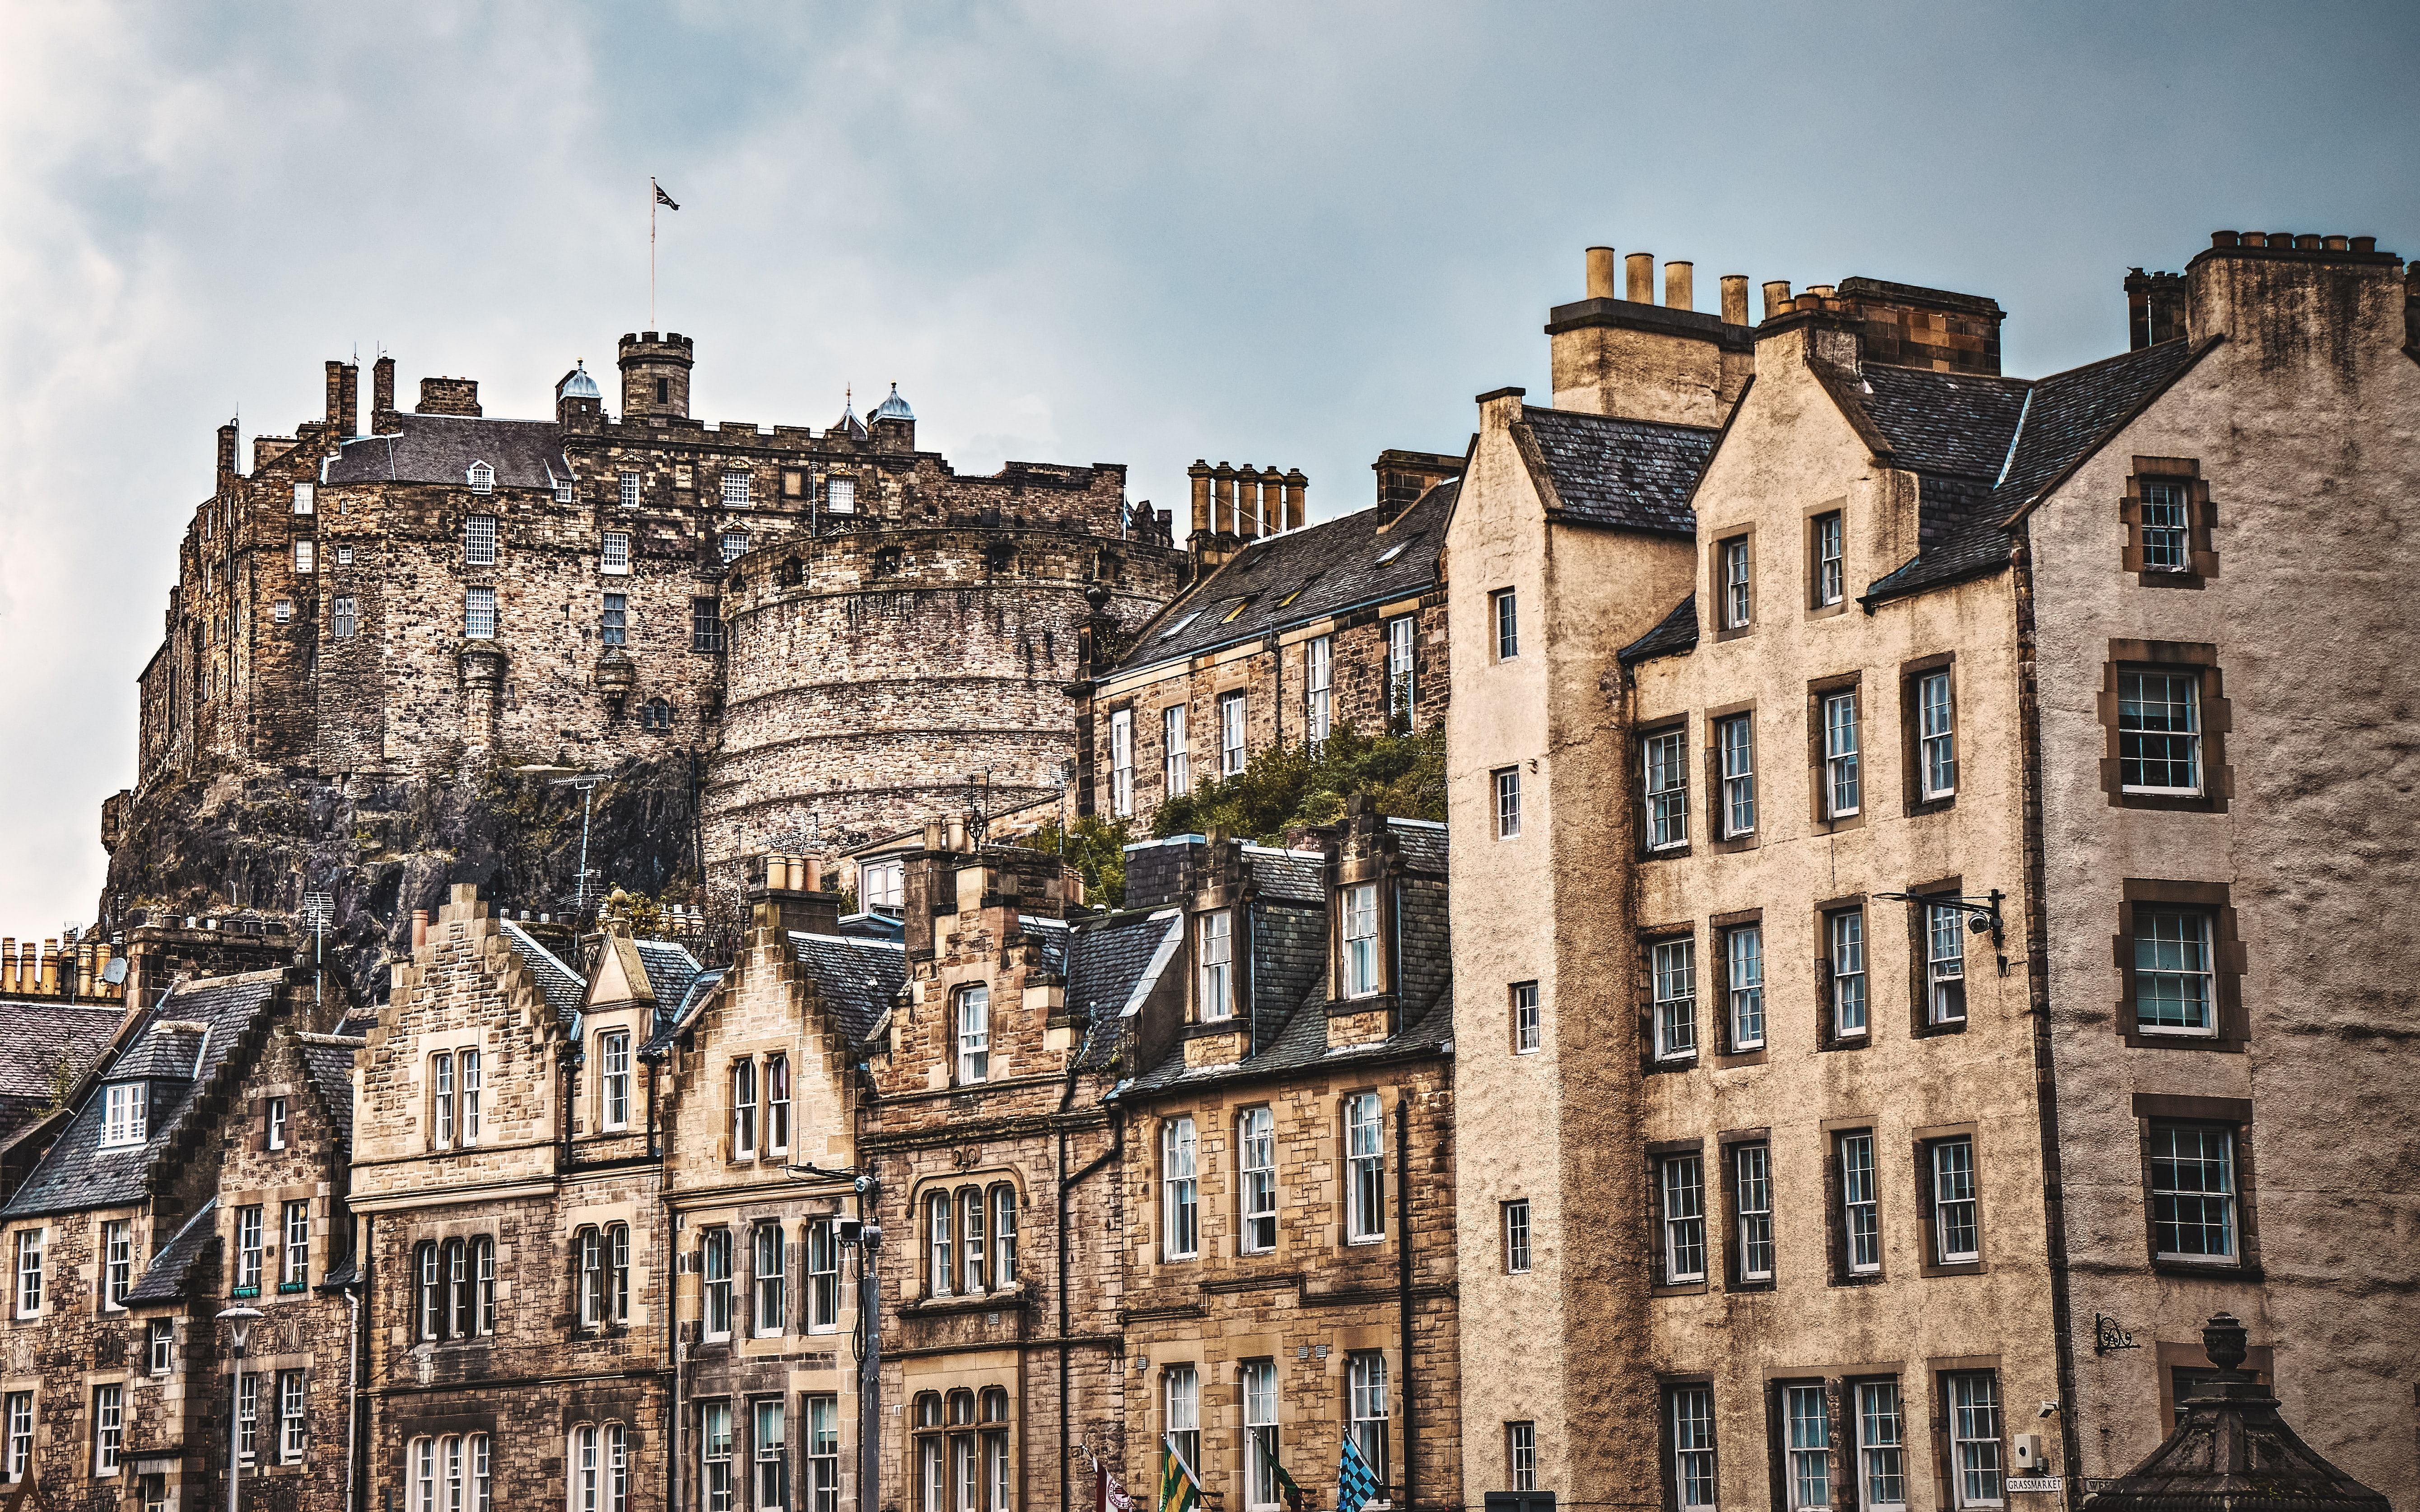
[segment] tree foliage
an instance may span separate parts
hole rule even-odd
[[[1338,725],[1316,748],[1302,745],[1268,746],[1251,755],[1240,774],[1202,780],[1191,793],[1164,803],[1153,817],[1156,836],[1219,830],[1281,845],[1290,830],[1341,820],[1348,795],[1366,794],[1382,815],[1443,822],[1446,797],[1444,733],[1441,724],[1415,733],[1363,735],[1349,722]]]
[[[1078,868],[1084,879],[1086,905],[1115,908],[1123,905],[1125,872],[1125,846],[1136,838],[1129,821],[1104,819],[1097,815],[1078,816],[1071,827],[1063,828],[1054,817],[1022,843],[1037,851],[1055,852]]]

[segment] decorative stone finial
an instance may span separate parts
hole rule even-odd
[[[2237,1372],[2247,1355],[2247,1333],[2241,1321],[2228,1313],[2222,1312],[2210,1319],[2203,1331],[2206,1353],[2211,1364],[2221,1370],[2231,1373]]]

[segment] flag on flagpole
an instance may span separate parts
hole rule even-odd
[[[1289,1508],[1302,1509],[1307,1504],[1306,1494],[1278,1458],[1273,1445],[1264,1440],[1262,1443],[1263,1455],[1280,1498]]]
[[[654,189],[654,198],[656,203],[677,211],[681,207],[651,177],[651,183]]]
[[[1164,1435],[1161,1477],[1157,1512],[1201,1512],[1202,1489],[1192,1469],[1175,1446],[1172,1436]]]
[[[1349,1431],[1342,1440],[1336,1512],[1358,1512],[1378,1496],[1380,1489],[1376,1476]]]

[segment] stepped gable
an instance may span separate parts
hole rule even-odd
[[[814,982],[820,1000],[834,1012],[852,1044],[864,1044],[874,1037],[908,977],[905,945],[853,936],[791,932],[788,936],[794,957]]]

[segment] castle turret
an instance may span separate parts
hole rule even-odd
[[[625,419],[687,419],[690,413],[690,386],[693,357],[693,340],[679,333],[646,332],[620,337],[618,362],[623,377]]]

